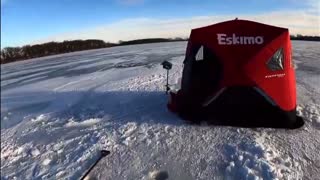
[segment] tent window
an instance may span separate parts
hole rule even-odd
[[[211,93],[217,88],[221,79],[222,69],[221,65],[219,60],[213,51],[209,48],[205,46],[197,46],[199,47],[194,56],[194,60],[192,64],[190,82],[190,86],[188,87],[193,95],[194,100],[197,101],[201,102]]]
[[[275,53],[267,62],[267,67],[271,70],[273,71],[282,70],[284,69],[284,59],[283,48],[279,48],[281,49],[278,49]]]
[[[197,62],[198,61],[203,60],[203,46],[201,46],[198,51],[195,58]]]

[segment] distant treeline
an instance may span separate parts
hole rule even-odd
[[[32,45],[28,45],[20,47],[7,47],[1,50],[1,64],[15,61],[45,56],[58,54],[71,52],[84,50],[101,48],[110,47],[114,45],[115,44],[107,43],[103,42],[105,41],[99,40],[73,40],[75,41],[54,42],[50,42],[42,44]]]
[[[127,41],[119,41],[119,44],[117,45],[129,45],[140,44],[151,43],[166,42],[181,41],[185,41],[189,39],[177,38],[172,39],[162,38],[153,38],[151,39],[142,39]]]
[[[142,39],[127,41],[119,41],[119,43],[107,43],[102,40],[97,40],[93,39],[89,40],[77,40],[58,42],[51,42],[40,44],[32,45],[28,45],[20,47],[6,47],[1,50],[1,64],[22,60],[26,60],[27,59],[59,54],[84,50],[103,48],[126,45],[140,44],[151,43],[166,42],[181,41],[185,41],[189,39],[183,38],[175,38],[171,39],[163,38],[150,38],[148,39]],[[320,36],[304,36],[299,34],[295,36],[289,36],[293,40],[319,41],[320,41]]]
[[[94,40],[96,39],[88,40],[77,40],[58,42],[51,42],[40,44],[32,45],[28,45],[20,47],[6,47],[1,50],[1,64],[22,60],[33,58],[41,57],[45,56],[71,52],[94,49],[111,47],[115,46],[128,45],[136,44],[151,43],[163,42],[182,41],[187,40],[180,38],[169,39],[161,38],[154,38],[152,39],[143,39],[128,41],[119,41],[119,43],[107,43],[102,40]]]
[[[297,40],[312,41],[320,41],[320,36],[306,36],[298,34],[299,35],[293,36],[295,35],[291,35],[290,38],[292,40]]]

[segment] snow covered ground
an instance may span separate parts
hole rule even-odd
[[[91,179],[150,179],[159,174],[174,179],[308,179],[319,179],[320,167],[320,43],[314,42],[293,41],[293,56],[296,66],[298,101],[298,112],[306,121],[305,126],[295,130],[255,129],[187,124],[166,109],[167,97],[164,92],[165,72],[159,64],[164,60],[169,60],[175,65],[170,73],[170,83],[176,83],[181,74],[186,42],[163,43],[118,47],[72,53],[1,65],[1,179],[78,179],[99,156],[99,150],[108,149],[112,153],[100,162],[90,175]]]

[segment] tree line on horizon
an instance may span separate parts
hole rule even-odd
[[[41,44],[31,45],[27,45],[20,47],[7,47],[2,49],[1,52],[1,64],[17,61],[22,60],[34,58],[46,56],[58,54],[78,51],[85,50],[101,48],[109,47],[113,45],[114,44],[108,43],[103,42],[105,41],[99,40],[75,40],[71,41],[55,42],[50,42]]]
[[[149,43],[164,42],[181,41],[188,40],[181,38],[167,39],[163,38],[152,38],[150,39],[141,39],[129,41],[119,41],[119,43],[111,43],[107,42],[107,43],[102,40],[93,39],[85,40],[75,40],[59,42],[50,42],[41,44],[31,45],[27,45],[20,47],[6,47],[1,50],[1,64],[3,64],[17,61],[53,55],[78,51],[94,49],[104,48],[116,46],[127,45],[138,44]]]
[[[320,36],[307,36],[299,34],[295,35],[290,35],[290,39],[293,40],[297,40],[312,41],[320,41]]]
[[[8,47],[1,49],[1,64],[34,58],[47,56],[78,51],[94,49],[111,47],[116,46],[128,45],[149,43],[166,42],[181,41],[185,41],[189,39],[185,38],[182,38],[176,37],[178,38],[158,38],[140,39],[128,41],[119,41],[119,43],[111,43],[107,42],[107,43],[102,40],[93,39],[85,40],[77,40],[58,42],[50,42],[41,44],[31,45],[27,45],[20,47]],[[320,36],[304,36],[299,34],[295,36],[290,35],[290,39],[294,40],[320,41]]]

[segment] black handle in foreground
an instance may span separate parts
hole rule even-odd
[[[100,151],[100,155],[99,157],[95,162],[87,171],[80,179],[80,180],[84,180],[87,175],[88,177],[88,175],[97,164],[100,160],[110,154],[110,151],[106,150],[102,150]]]

